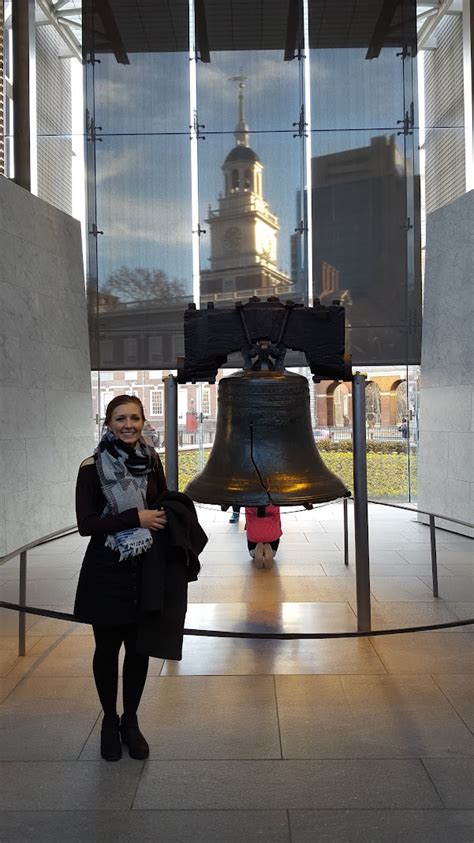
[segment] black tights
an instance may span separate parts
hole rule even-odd
[[[123,702],[125,719],[133,719],[136,715],[145,683],[148,669],[148,656],[137,653],[136,648],[137,624],[126,624],[107,627],[93,626],[96,647],[93,659],[93,672],[98,693],[105,717],[115,717],[117,713],[118,669],[118,655],[123,642],[125,646],[125,656],[123,666]]]

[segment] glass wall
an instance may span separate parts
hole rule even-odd
[[[88,126],[89,258],[88,285],[92,362],[97,374],[97,417],[103,416],[102,402],[118,388],[142,390],[145,407],[162,443],[162,388],[150,373],[173,371],[183,350],[183,315],[188,303],[228,307],[251,296],[273,295],[306,303],[342,301],[346,309],[347,347],[356,365],[368,374],[368,436],[399,458],[399,482],[377,496],[407,498],[410,493],[410,446],[416,439],[413,391],[420,351],[419,173],[414,132],[417,110],[415,73],[416,23],[411,0],[402,0],[388,23],[383,0],[350,10],[344,1],[301,0],[254,4],[244,0],[141,4],[139,17],[128,3],[110,2],[114,26],[105,27],[96,0],[84,0],[84,41]],[[350,384],[311,384],[314,433],[330,461],[338,450],[343,453],[351,432]],[[215,422],[216,386],[182,387],[180,432],[183,444],[211,444]]]
[[[192,297],[192,249],[189,99],[188,0],[178,0],[167,9],[161,4],[147,5],[140,21],[133,10],[119,3],[113,9],[114,26],[105,32],[99,10],[93,0],[87,0],[83,9],[88,127],[89,261],[88,293],[92,343],[92,365],[93,369],[174,368],[177,356],[183,353],[183,311]]]

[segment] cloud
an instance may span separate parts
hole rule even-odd
[[[117,177],[123,176],[128,172],[130,164],[130,156],[129,151],[125,150],[121,152],[116,152],[112,155],[107,153],[101,154],[104,149],[107,150],[107,147],[103,148],[97,150],[96,167],[96,182],[98,187],[102,187],[108,182],[117,179]],[[105,139],[102,143],[107,142]]]
[[[107,242],[113,241],[120,245],[120,250],[126,250],[136,243],[147,243],[157,245],[191,245],[191,222],[190,205],[183,199],[170,197],[138,199],[131,205],[129,195],[118,190],[110,193],[107,198],[107,204],[100,215],[100,225],[103,229]]]

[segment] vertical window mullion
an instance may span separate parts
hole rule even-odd
[[[303,9],[304,69],[304,83],[303,87],[304,97],[304,109],[306,128],[304,142],[304,177],[303,192],[305,207],[304,225],[305,229],[304,236],[306,241],[304,246],[306,277],[306,284],[305,299],[306,303],[311,303],[313,296],[313,279],[312,196],[312,155],[311,132],[312,128],[311,113],[311,93],[310,60],[309,17],[309,9],[308,0],[303,0]]]
[[[198,165],[198,157],[197,144],[198,140],[197,131],[198,118],[197,111],[197,62],[195,28],[195,19],[194,0],[189,0],[189,64],[190,120],[191,168],[191,205],[192,227],[192,282],[193,300],[198,309],[200,305],[200,281],[199,206]]]

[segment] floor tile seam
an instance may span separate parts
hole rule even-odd
[[[464,717],[456,707],[454,703],[449,697],[439,683],[435,677],[442,674],[430,674],[431,678],[434,683],[446,700],[457,716],[465,726],[470,733],[474,735],[474,729],[466,721]],[[457,675],[458,676],[469,676],[469,674],[443,674],[449,676]]]
[[[322,756],[303,755],[299,756],[295,755],[285,755],[282,759],[262,758],[235,758],[223,759],[227,762],[236,761],[257,761],[261,762],[277,760],[286,761],[313,761],[319,763],[323,763],[327,761],[336,762],[340,761],[344,762],[349,761],[353,761],[357,764],[362,761],[419,761],[423,763],[423,761],[474,761],[474,756],[470,755],[421,755],[328,755]],[[201,760],[220,761],[220,758],[212,758],[210,759],[198,759]],[[185,759],[179,759],[185,761],[193,761],[196,759],[190,758]],[[152,759],[162,761],[166,760],[170,761],[175,759]]]
[[[364,675],[373,676],[381,676],[392,675],[387,671],[383,672],[375,671],[369,674],[361,672],[353,672],[349,671],[345,672],[310,672],[306,671],[297,673],[283,672],[275,674],[269,672],[267,673],[195,673],[175,674],[180,677],[202,677],[206,676],[211,677],[240,677],[244,676],[253,677],[264,677],[273,675],[286,677],[289,676],[303,677],[320,676],[332,677],[337,676],[360,676]],[[412,672],[412,676],[417,675]],[[48,677],[40,677],[43,678],[50,678]],[[65,678],[70,678],[66,676]]]
[[[161,757],[150,758],[143,762],[140,771],[137,762],[125,760],[130,769],[139,771],[139,782],[147,766],[200,764],[235,765],[260,765],[267,766],[277,764],[281,767],[288,766],[313,764],[321,766],[332,764],[340,766],[350,763],[354,765],[364,764],[369,767],[381,762],[396,765],[400,762],[418,762],[423,766],[423,771],[427,772],[424,761],[437,761],[446,762],[451,760],[455,761],[472,760],[472,758],[463,756],[452,758],[444,756],[381,756],[365,756],[291,757],[263,757],[259,758],[247,757]],[[100,765],[105,770],[109,764],[100,758],[61,758],[59,759],[14,759],[0,760],[0,764],[4,767],[11,765],[85,765],[89,764]],[[136,790],[133,796],[132,803],[136,799]],[[442,807],[448,807],[443,802]]]
[[[447,810],[448,806],[443,799],[439,790],[436,784],[425,763],[424,759],[428,760],[429,759],[425,756],[419,758],[419,760],[425,772],[425,773],[429,780],[442,806]]]
[[[139,762],[141,767],[136,782],[131,799],[130,804],[129,810],[130,812],[134,810],[134,805],[137,798],[139,788],[147,765],[147,761],[146,760]]]
[[[447,808],[443,805],[426,808],[421,808],[401,807],[395,806],[387,808],[370,808],[360,807],[342,808],[338,807],[322,808],[292,808],[286,809],[291,813],[301,812],[324,813],[328,812],[346,814],[349,812],[354,812],[367,814],[394,813],[436,813],[441,814],[447,812],[474,814],[474,809],[468,808]],[[143,809],[146,810],[162,810],[160,809]],[[169,811],[174,809],[165,809]],[[242,809],[245,810],[253,810],[251,809]]]
[[[88,742],[90,739],[96,727],[101,715],[101,709],[97,715],[85,739],[82,744],[81,748],[78,753],[75,760],[79,761],[81,760],[80,756],[84,751]]]
[[[374,655],[377,660],[382,666],[384,671],[384,675],[390,675],[390,671],[388,667],[385,663],[381,655],[375,646],[375,642],[377,638],[373,639],[369,637],[366,639]],[[359,675],[357,674],[342,674],[345,675]],[[359,639],[355,639],[356,641]]]
[[[455,761],[453,762],[465,761],[474,762],[474,755],[454,755],[450,754],[449,756],[433,755],[423,753],[418,756],[421,761],[437,761],[446,762]]]
[[[13,808],[0,808],[0,815],[15,815],[19,813],[27,815],[40,814],[57,816],[75,814],[92,814],[125,816],[140,814],[172,815],[223,814],[287,815],[289,822],[294,814],[324,814],[328,813],[346,815],[350,812],[364,815],[397,814],[436,814],[441,815],[445,813],[472,816],[474,812],[472,808],[448,808],[441,805],[427,808],[415,808],[394,806],[382,808],[369,808],[352,806],[348,808],[339,807],[259,808],[248,807],[236,808],[229,807],[223,808],[172,808],[142,807],[129,809],[117,808],[79,808],[73,807],[60,809],[31,807]],[[290,836],[289,843],[293,840]]]
[[[283,758],[283,749],[281,729],[280,715],[278,701],[278,697],[276,683],[276,679],[275,674],[272,674],[272,680],[273,694],[276,716],[277,721],[278,735],[280,754],[280,758]]]
[[[20,674],[22,679],[28,679],[32,678],[43,679],[61,679],[65,680],[74,679],[86,679],[90,678],[90,671],[82,673],[41,673],[33,676],[35,668],[32,668],[23,674]],[[16,675],[10,672],[6,677],[0,677],[1,678],[8,678],[12,675]],[[118,676],[122,676],[121,672]],[[12,668],[13,671],[16,668]]]
[[[22,683],[23,683],[24,677],[20,677],[18,682],[13,686],[7,694],[0,702],[0,708],[5,704],[13,692],[17,690]],[[8,678],[6,677],[1,677],[0,675],[0,680],[3,678]]]

